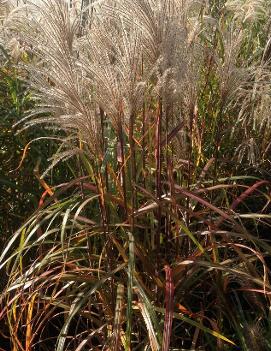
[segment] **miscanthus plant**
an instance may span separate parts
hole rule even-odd
[[[44,0],[20,7],[6,24],[8,35],[14,36],[32,58],[23,68],[27,71],[27,81],[34,95],[35,106],[19,124],[22,129],[42,124],[48,133],[48,138],[57,138],[61,144],[39,178],[44,187],[39,208],[13,236],[0,255],[0,267],[9,273],[9,281],[1,296],[3,307],[0,316],[8,324],[10,342],[14,350],[202,350],[270,350],[270,274],[269,267],[271,248],[266,234],[270,229],[270,184],[267,176],[270,165],[270,54],[269,1],[261,1],[125,0],[86,2],[68,2],[57,0]],[[74,181],[54,185],[45,176],[58,162],[76,158]]]

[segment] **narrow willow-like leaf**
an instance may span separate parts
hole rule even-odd
[[[65,213],[63,219],[61,226],[61,240],[62,250],[64,250],[65,246],[65,239],[66,227],[71,210],[72,209],[68,208]]]
[[[152,321],[150,317],[149,311],[146,306],[143,302],[139,302],[137,305],[141,312],[144,319],[144,320],[148,333],[150,345],[152,351],[159,351],[160,349],[156,334]]]
[[[155,330],[159,346],[160,345],[162,345],[162,341],[163,337],[162,335],[161,328],[157,314],[153,304],[151,302],[146,294],[144,290],[136,278],[134,276],[135,291],[139,297],[139,301],[142,301],[147,310]]]

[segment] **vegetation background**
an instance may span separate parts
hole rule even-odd
[[[222,0],[206,1],[184,0],[127,0],[83,1],[46,0],[25,3],[0,0],[0,108],[1,124],[0,223],[2,252],[0,256],[1,277],[0,348],[7,350],[128,350],[270,350],[270,223],[271,136],[270,101],[270,0]]]

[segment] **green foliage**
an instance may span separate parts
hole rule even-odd
[[[20,171],[17,169],[25,147],[31,136],[26,133],[16,136],[12,126],[22,118],[26,110],[33,106],[30,95],[27,91],[22,82],[18,78],[16,70],[9,64],[1,66],[0,77],[0,105],[1,125],[0,144],[1,160],[0,171],[1,193],[1,226],[0,230],[6,239],[10,233],[10,235],[37,205],[37,195],[40,191],[37,185],[33,172],[38,153],[31,149],[30,157]],[[30,133],[35,135],[35,130]],[[3,235],[1,240],[4,240]]]
[[[2,66],[0,72],[0,109],[1,121],[0,125],[1,129],[0,140],[1,166],[0,164],[1,202],[0,213],[1,213],[0,230],[3,234],[1,240],[6,240],[30,214],[38,207],[38,203],[44,189],[43,189],[34,173],[35,167],[40,163],[47,164],[47,157],[55,151],[56,147],[52,142],[45,140],[35,143],[34,139],[40,138],[46,135],[45,131],[41,128],[37,127],[18,133],[18,127],[14,127],[19,120],[23,118],[28,111],[35,106],[30,91],[19,77],[19,73],[17,69],[13,67],[11,62],[9,62]],[[56,179],[66,181],[69,177],[69,169],[55,172]]]

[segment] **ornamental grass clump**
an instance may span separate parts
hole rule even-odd
[[[268,7],[263,1],[253,2],[239,13],[237,2],[200,2],[192,0],[113,0],[90,2],[74,2],[71,8],[66,1],[45,0],[19,7],[7,24],[8,29],[26,48],[30,59],[22,65],[36,106],[16,125],[23,129],[42,124],[50,137],[59,140],[59,148],[37,176],[44,189],[38,208],[14,234],[0,256],[0,268],[8,271],[9,280],[1,296],[3,307],[0,316],[8,324],[10,342],[14,350],[145,350],[250,350],[253,338],[254,350],[270,350],[270,246],[267,235],[270,227],[270,118],[269,114],[270,82]],[[57,163],[74,157],[73,180],[57,184],[48,176]]]

